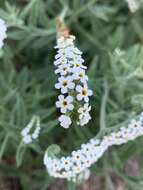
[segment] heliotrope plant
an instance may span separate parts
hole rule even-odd
[[[61,121],[61,126],[68,128],[71,123],[72,111],[75,109],[78,116],[77,124],[82,126],[88,123],[91,118],[89,112],[91,108],[89,105],[89,98],[92,94],[92,91],[88,89],[88,85],[87,84],[88,78],[85,73],[86,68],[83,64],[83,60],[81,57],[81,53],[78,49],[74,47],[74,43],[75,37],[69,35],[69,32],[65,26],[59,32],[56,48],[58,48],[58,54],[56,55],[54,64],[58,67],[55,72],[56,73],[61,74],[55,87],[61,90],[61,95],[59,95],[59,99],[56,103],[56,105],[60,110],[62,114],[59,118],[60,123]],[[78,178],[79,174],[83,173],[93,164],[97,162],[99,158],[101,158],[105,151],[110,147],[114,145],[120,145],[135,139],[143,134],[143,112],[135,119],[130,121],[127,126],[123,126],[119,128],[117,132],[112,132],[100,138],[94,138],[90,139],[88,143],[82,144],[80,149],[72,152],[70,156],[58,158],[56,155],[49,154],[49,148],[45,153],[44,159],[44,163],[47,169],[49,174],[54,177],[65,178],[71,180]],[[54,147],[57,148],[56,154],[59,152],[58,147]],[[116,51],[120,54],[122,52]],[[78,78],[75,77],[78,76]]]
[[[70,35],[68,30],[62,23],[58,29],[57,44],[55,47],[57,50],[57,55],[56,53],[54,64],[56,67],[55,73],[59,75],[58,81],[55,85],[55,88],[60,90],[60,94],[61,93],[58,97],[58,101],[56,103],[56,107],[60,109],[61,116],[59,118],[60,125],[65,128],[70,128],[68,127],[72,124],[72,120],[71,117],[75,119],[78,125],[83,126],[87,124],[91,118],[90,113],[91,107],[89,104],[89,98],[92,94],[92,91],[89,89],[88,84],[88,77],[86,74],[86,70],[87,68],[84,64],[83,66],[84,60],[82,57],[82,52],[74,45],[75,37],[76,36]]]
[[[58,49],[54,64],[57,68],[55,71],[56,74],[59,74],[59,78],[57,84],[54,86],[62,92],[58,97],[58,101],[56,102],[56,106],[60,109],[61,115],[59,118],[60,123],[62,127],[67,128],[71,125],[72,122],[71,117],[76,118],[76,123],[82,126],[88,123],[91,118],[90,114],[89,114],[91,107],[89,104],[89,98],[92,94],[92,91],[88,87],[87,80],[88,82],[88,76],[84,73],[87,67],[83,65],[84,61],[81,56],[81,51],[76,48],[74,44],[75,37],[69,34],[69,32],[65,26],[58,29],[58,36],[56,49]],[[69,156],[58,158],[56,155],[49,153],[49,149],[45,152],[44,159],[44,164],[46,167],[49,174],[54,177],[65,178],[76,182],[76,179],[82,180],[83,178],[86,179],[89,177],[90,173],[88,169],[91,165],[97,162],[108,148],[114,145],[120,145],[128,142],[128,141],[136,139],[138,137],[143,135],[143,112],[137,118],[130,121],[127,126],[122,126],[116,131],[109,133],[103,137],[90,139],[88,143],[82,144],[80,149],[72,152]],[[31,120],[25,128],[21,132],[22,139],[22,143],[29,144],[39,137],[40,131],[40,118],[37,116],[33,116]],[[5,22],[0,18],[0,48],[2,48],[4,39],[6,38],[6,32],[7,28]],[[116,53],[121,54],[120,50],[116,48]]]

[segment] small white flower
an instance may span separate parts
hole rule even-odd
[[[55,157],[52,161],[52,166],[51,164],[52,168],[50,168],[54,171],[59,171],[61,168],[61,164],[60,160],[59,160],[56,158]]]
[[[55,88],[57,89],[61,89],[61,93],[65,94],[66,93],[68,92],[68,89],[74,89],[75,85],[73,82],[73,78],[69,76],[68,77],[64,77],[62,75],[58,80],[59,82],[55,84]]]
[[[82,86],[78,85],[76,87],[76,91],[78,92],[77,96],[77,100],[82,101],[80,100],[84,99],[86,103],[87,102],[89,101],[89,96],[93,95],[92,94],[92,91],[88,89],[87,85]]]
[[[30,131],[31,130],[27,127],[25,128],[21,131],[21,134],[22,136],[26,136]]]
[[[77,123],[78,125],[83,126],[87,124],[91,118],[90,114],[88,113],[83,114],[85,115],[80,114],[82,115],[79,115],[79,121]]]
[[[77,69],[77,70],[78,71],[74,72],[73,77],[75,80],[80,80],[80,82],[83,82],[81,83],[86,84],[88,80],[88,76],[85,74],[85,70],[81,69]]]
[[[78,72],[78,70],[85,69],[87,69],[87,67],[82,64],[83,63],[76,61],[78,60],[74,60],[69,62],[73,67],[72,70],[73,74],[74,72]]]
[[[133,121],[132,119],[129,125],[130,128],[136,128],[141,127],[141,122],[140,121],[136,121],[134,118]]]
[[[102,147],[104,144],[104,147],[107,147],[107,148],[111,146],[114,144],[114,140],[116,139],[112,138],[112,136],[104,136],[102,143]],[[106,148],[105,148],[105,149],[106,149]]]
[[[121,127],[120,130],[121,134],[121,138],[123,142],[124,143],[128,142],[130,140],[132,140],[130,139],[134,136],[133,135],[131,132],[132,130],[130,128],[126,127]]]
[[[37,127],[33,133],[32,136],[33,139],[37,139],[39,135],[41,128],[39,127]]]
[[[87,155],[91,155],[93,151],[93,148],[90,143],[86,143],[88,144],[82,144],[81,149],[83,154]]]
[[[92,156],[88,156],[90,157],[84,157],[84,159],[82,160],[84,167],[89,168],[91,165],[93,161],[92,160]]]
[[[72,161],[76,163],[77,164],[81,164],[82,161],[81,161],[84,156],[81,150],[77,150],[79,151],[73,151],[72,154]]]
[[[80,63],[84,63],[84,59],[80,56],[82,55],[75,55],[74,57],[74,61],[77,63],[82,64]],[[83,67],[88,68],[86,66]]]
[[[67,59],[64,57],[62,57],[54,61],[54,64],[55,66],[67,64]]]
[[[95,147],[96,147],[100,144],[101,140],[100,139],[96,139],[92,138],[91,140],[90,138],[90,144],[94,146]]]
[[[52,158],[48,156],[48,154],[46,150],[43,160],[45,166],[46,165],[51,166],[52,160]]]
[[[73,51],[74,47],[72,46],[70,46],[64,49],[59,49],[58,52],[61,56],[65,56],[67,58],[73,58],[74,56],[74,52]]]
[[[90,107],[88,103],[87,103],[85,104],[84,105],[84,106],[79,108],[78,110],[78,114],[79,112],[82,116],[83,115],[86,113],[90,112],[91,108],[91,105]]]
[[[71,124],[72,123],[70,117],[65,115],[61,115],[59,118],[60,125],[64,128],[69,128],[69,127]]]
[[[7,37],[6,32],[7,28],[4,20],[0,19],[0,47],[1,49],[4,43],[3,42],[6,37]]]
[[[73,165],[72,162],[71,157],[63,157],[61,158],[61,162],[62,168],[63,168],[67,171],[69,171]]]
[[[73,42],[75,40],[75,36],[70,35],[69,38],[64,38],[63,36],[59,38],[58,38],[57,42],[57,46],[54,47],[58,49],[62,48],[60,49],[68,47],[69,46],[73,46],[74,45]]]
[[[82,53],[78,48],[74,47],[73,52],[78,55],[81,55]]]
[[[58,73],[60,73],[60,75],[67,75],[70,71],[70,65],[68,64],[63,64],[59,66],[58,69],[55,70],[56,75]]]
[[[59,54],[59,53],[55,55],[55,59],[58,59],[56,60],[61,59],[62,59],[62,54]]]
[[[27,135],[23,137],[23,141],[25,144],[29,144],[33,142],[32,141],[31,135]]]
[[[69,109],[70,111],[73,110],[74,107],[72,103],[73,103],[73,97],[71,96],[67,96],[66,99],[63,95],[59,95],[58,97],[59,101],[56,102],[56,106],[61,109],[61,113],[66,113]]]

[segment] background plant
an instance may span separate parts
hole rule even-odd
[[[1,101],[0,106],[0,170],[3,175],[12,178],[18,179],[22,188],[27,190],[38,189],[42,190],[47,189],[53,179],[49,178],[43,164],[43,153],[50,144],[56,144],[60,145],[63,155],[66,155],[94,136],[100,131],[102,135],[106,132],[105,128],[115,127],[115,131],[121,122],[126,123],[126,121],[137,115],[143,108],[143,48],[142,44],[143,40],[143,28],[142,24],[143,4],[134,14],[130,12],[127,2],[114,0],[103,1],[91,0],[86,1],[76,0],[71,1],[65,0],[29,0],[0,1],[0,17],[6,21],[8,26],[8,38],[3,49],[0,52],[1,59],[0,70],[0,97]],[[54,84],[57,79],[54,73],[54,67],[53,62],[55,53],[54,46],[56,42],[56,36],[55,17],[60,14],[64,9],[67,9],[65,21],[72,32],[77,38],[76,41],[80,50],[84,52],[84,58],[88,67],[89,85],[92,90],[94,95],[91,99],[92,109],[92,118],[87,127],[82,128],[75,126],[66,131],[59,127],[57,119],[59,115],[55,107],[55,102],[57,98],[57,92],[54,88]],[[143,179],[142,174],[143,168],[140,166],[140,177],[127,176],[124,172],[124,166],[127,160],[135,155],[138,155],[142,164],[143,160],[142,158],[143,152],[141,148],[143,144],[142,137],[134,141],[120,147],[115,147],[108,151],[100,161],[92,167],[92,172],[105,178],[107,189],[111,189],[112,183],[110,175],[111,172],[119,176],[126,181],[128,185],[128,189],[141,189]],[[21,148],[20,144],[21,140],[20,132],[26,125],[34,114],[41,116],[41,132],[39,142],[32,143],[29,147]],[[119,53],[119,47],[123,52]]]

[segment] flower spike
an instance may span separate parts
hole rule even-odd
[[[77,175],[87,170],[90,166],[98,161],[103,155],[106,150],[110,147],[114,145],[120,145],[128,142],[129,141],[134,140],[139,137],[143,135],[143,112],[136,118],[138,119],[133,119],[129,122],[127,126],[124,126],[120,128],[117,132],[112,132],[106,136],[103,137],[98,139],[94,138],[90,139],[88,143],[86,144],[82,144],[80,149],[72,152],[70,156],[59,158],[54,157],[54,158],[50,157],[45,151],[44,161],[44,164],[46,167],[48,171],[49,175],[50,175],[57,178],[65,178],[69,180],[70,180],[74,178],[75,179]]]
[[[25,144],[29,144],[33,142],[34,140],[38,139],[40,132],[41,129],[40,124],[40,120],[39,116],[33,116],[29,123],[28,123],[24,129],[22,129],[21,134],[23,143]]]
[[[57,53],[55,57],[54,65],[56,66],[55,74],[59,75],[58,81],[55,85],[56,89],[60,90],[61,94],[58,96],[58,100],[56,103],[56,107],[60,109],[61,115],[59,118],[60,125],[65,128],[70,128],[68,127],[72,124],[72,120],[74,116],[76,121],[78,125],[83,126],[87,124],[91,118],[89,111],[91,110],[91,106],[89,104],[89,98],[92,94],[92,92],[88,87],[88,77],[85,72],[87,68],[84,64],[83,66],[84,61],[82,57],[82,52],[74,45],[75,37],[75,36],[69,34],[69,31],[65,25],[59,20],[57,20],[57,28],[58,32],[57,39],[57,44],[55,48],[57,49]]]

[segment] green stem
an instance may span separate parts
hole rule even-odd
[[[100,131],[104,131],[106,128],[106,107],[109,91],[108,84],[106,80],[104,80],[104,94],[102,100],[100,114]]]
[[[67,183],[68,187],[68,190],[76,190],[76,183],[72,182],[73,181],[68,181],[68,185]]]

